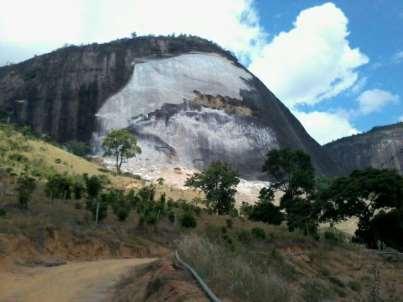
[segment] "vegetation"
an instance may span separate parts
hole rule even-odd
[[[65,146],[68,151],[78,156],[84,157],[89,154],[91,153],[91,147],[87,144],[83,142],[75,141],[70,141],[65,144]]]
[[[403,217],[403,177],[399,175],[396,171],[384,170],[368,169],[363,171],[353,171],[350,176],[337,178],[329,187],[321,192],[320,198],[322,202],[321,206],[323,210],[322,221],[334,223],[353,217],[359,218],[358,228],[355,234],[354,241],[364,243],[371,248],[380,248],[383,244],[403,251],[403,226],[401,222]]]
[[[402,177],[391,171],[375,170],[357,171],[348,177],[330,179],[314,178],[308,159],[301,152],[280,150],[269,156],[264,169],[272,179],[272,185],[262,190],[255,206],[243,205],[240,218],[234,206],[235,187],[239,181],[237,175],[227,165],[220,163],[194,177],[191,186],[202,189],[208,199],[208,208],[199,208],[200,199],[172,197],[171,192],[160,180],[156,186],[133,179],[98,171],[100,167],[74,155],[70,157],[64,151],[43,142],[29,139],[18,132],[2,136],[4,132],[0,129],[0,159],[6,175],[1,175],[0,182],[17,195],[3,194],[0,206],[0,252],[2,257],[14,253],[29,263],[32,256],[12,247],[25,244],[32,253],[46,253],[70,259],[84,255],[90,259],[122,255],[145,256],[163,248],[167,250],[178,249],[181,256],[195,268],[220,298],[235,301],[317,301],[332,300],[359,301],[366,298],[398,302],[403,292],[400,280],[402,264],[398,257],[380,257],[351,242],[349,237],[333,227],[338,222],[355,216],[361,222],[354,240],[372,247],[386,246],[400,248],[402,196]],[[330,222],[331,228],[318,229],[319,222]],[[296,212],[300,206],[308,214],[309,220]],[[275,201],[274,194],[281,191],[279,206]],[[130,188],[121,184],[130,180]],[[316,233],[308,224],[316,226]],[[101,225],[95,227],[94,221]]]
[[[197,224],[196,218],[194,216],[191,212],[187,211],[181,216],[180,220],[181,226],[187,228],[195,228]]]
[[[105,151],[105,156],[113,156],[115,159],[115,164],[117,173],[120,174],[122,164],[127,161],[128,158],[135,157],[136,155],[141,153],[141,148],[137,144],[137,139],[129,130],[125,129],[118,130],[112,130],[104,139],[102,145]]]
[[[200,188],[206,195],[208,204],[207,205],[214,213],[218,213],[220,215],[229,214],[234,207],[235,199],[236,187],[240,181],[237,173],[226,164],[221,162],[214,162],[206,170],[201,173],[197,173],[187,180],[185,185],[191,187]]]
[[[21,175],[17,180],[17,185],[16,189],[18,193],[18,199],[21,209],[26,209],[28,208],[28,204],[31,198],[31,196],[34,191],[36,187],[36,183],[35,179],[29,176],[25,175]]]

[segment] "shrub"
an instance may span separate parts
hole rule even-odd
[[[229,229],[231,229],[233,226],[233,220],[231,219],[226,219],[226,224]]]
[[[263,240],[266,239],[266,235],[265,231],[261,228],[257,227],[254,227],[251,231],[252,235],[257,239]]]
[[[18,162],[23,163],[24,163],[28,162],[28,158],[25,156],[21,154],[17,153],[13,153],[9,155],[9,160]]]
[[[248,230],[242,229],[237,232],[237,236],[239,240],[240,241],[246,244],[250,242],[252,239],[251,234]]]
[[[361,285],[358,281],[354,280],[352,280],[348,282],[348,286],[354,291],[359,292],[362,290],[362,286]]]
[[[7,213],[5,209],[1,208],[0,209],[0,217],[5,217]]]
[[[176,217],[174,212],[172,211],[170,211],[168,215],[168,218],[171,223],[175,223]]]
[[[16,189],[18,193],[18,198],[19,204],[22,209],[26,209],[28,208],[28,204],[30,200],[31,196],[34,191],[36,187],[36,183],[35,179],[31,177],[26,175],[23,175],[17,178],[17,185]]]
[[[91,153],[91,147],[87,144],[82,142],[76,141],[70,141],[65,144],[65,146],[68,151],[78,156],[83,157]]]
[[[191,212],[186,212],[181,216],[180,221],[180,223],[182,227],[189,228],[195,228],[197,224],[197,222],[194,216]]]
[[[347,240],[345,235],[340,231],[336,229],[333,227],[330,228],[324,232],[324,238],[326,242],[333,244],[342,244],[346,243]]]
[[[57,174],[55,174],[48,177],[47,182],[45,186],[45,193],[49,198],[54,199],[71,199],[71,195],[73,188],[73,182],[71,178],[65,174],[66,175]]]

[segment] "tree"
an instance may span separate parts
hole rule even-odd
[[[335,223],[353,217],[357,217],[359,221],[354,240],[360,242],[364,243],[371,248],[376,248],[379,242],[383,242],[396,248],[403,249],[403,244],[399,235],[395,236],[390,233],[403,234],[403,177],[393,170],[379,170],[370,168],[362,171],[358,170],[352,172],[350,176],[346,177],[340,177],[334,180],[332,184],[320,194],[319,198],[322,204],[322,208],[321,221]]]
[[[45,186],[45,193],[49,198],[54,199],[67,199],[65,200],[71,199],[71,194],[73,189],[73,185],[74,185],[72,180],[67,174],[63,175],[59,174],[55,174],[48,177],[47,182]]]
[[[255,205],[251,206],[249,210],[246,211],[249,219],[255,221],[261,221],[269,224],[278,225],[282,223],[284,219],[284,215],[279,207],[273,204],[274,197],[274,193],[271,189],[263,188],[260,192],[259,197],[259,201]]]
[[[267,173],[271,180],[269,188],[263,189],[261,193],[270,192],[270,198],[273,199],[275,191],[281,191],[284,193],[280,200],[280,209],[284,210],[286,215],[287,224],[290,232],[296,229],[302,230],[305,235],[310,235],[317,236],[318,222],[318,211],[316,206],[314,194],[315,192],[315,173],[309,156],[300,150],[282,149],[284,150],[273,150],[268,152],[265,163],[262,170]],[[266,207],[274,208],[266,204]]]
[[[84,180],[87,194],[88,198],[86,205],[87,210],[92,211],[93,217],[97,224],[101,220],[106,217],[107,211],[107,204],[105,196],[101,197],[99,196],[103,189],[103,183],[102,179],[98,176],[94,175],[90,177],[86,174],[84,174]]]
[[[115,162],[117,173],[120,174],[121,170],[122,163],[127,161],[128,158],[135,157],[136,155],[141,153],[141,148],[137,144],[137,139],[129,130],[125,129],[121,129],[119,130],[112,130],[104,139],[102,144],[105,151],[105,156],[112,156],[115,158]]]
[[[16,189],[18,193],[18,199],[20,206],[23,210],[28,208],[28,204],[30,200],[31,196],[34,191],[36,187],[36,183],[35,179],[31,177],[26,175],[23,175],[18,177],[17,181],[17,185]]]
[[[185,186],[199,188],[205,193],[209,208],[220,215],[229,214],[235,203],[235,199],[236,187],[240,182],[237,172],[231,169],[231,167],[222,162],[216,162],[211,164],[208,168],[201,173],[197,173],[187,180]]]

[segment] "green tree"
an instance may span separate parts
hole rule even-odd
[[[186,181],[185,185],[191,187],[199,188],[205,193],[209,208],[220,215],[229,214],[233,207],[234,209],[236,188],[240,181],[237,173],[229,166],[225,163],[221,162],[216,162],[211,164],[208,168],[201,173],[196,173]]]
[[[279,207],[273,204],[274,196],[274,192],[269,188],[263,188],[260,192],[259,197],[259,201],[248,209],[246,211],[249,219],[255,221],[260,221],[271,224],[278,225],[282,223],[284,219],[284,215]]]
[[[282,191],[283,194],[280,200],[280,207],[285,213],[288,227],[291,232],[297,229],[301,230],[306,235],[312,235],[317,237],[318,221],[318,212],[314,194],[315,192],[315,173],[309,155],[300,150],[282,149],[284,150],[273,150],[268,153],[263,169],[271,179],[270,187],[265,189],[267,192],[271,192],[270,198],[274,198],[274,191]]]
[[[127,161],[128,158],[135,157],[136,155],[141,153],[141,148],[138,146],[136,137],[127,129],[121,129],[119,130],[112,130],[104,139],[102,145],[105,151],[105,156],[113,156],[115,159],[116,171],[120,175],[122,163]]]
[[[84,181],[88,199],[86,205],[87,210],[91,211],[94,219],[97,223],[103,219],[106,218],[108,205],[106,196],[100,196],[104,186],[102,179],[98,176],[94,175],[90,177],[86,174],[84,174]]]
[[[322,211],[321,220],[325,222],[337,223],[352,217],[357,217],[359,221],[354,240],[360,242],[364,243],[371,248],[376,248],[379,242],[383,242],[390,246],[403,250],[403,216],[403,177],[393,170],[379,170],[370,168],[362,171],[358,170],[352,172],[350,176],[336,178],[328,188],[322,191],[319,197],[321,204]]]
[[[17,185],[16,189],[18,193],[18,198],[19,204],[22,209],[26,209],[28,208],[28,204],[30,200],[31,196],[34,191],[36,187],[36,183],[35,179],[29,176],[25,175],[22,175],[18,177],[17,181]]]
[[[71,199],[71,194],[73,190],[73,186],[74,186],[72,178],[65,174],[65,175],[58,174],[54,174],[50,176],[49,176],[47,180],[47,182],[45,186],[45,193],[49,198],[54,199],[64,199],[66,200]]]

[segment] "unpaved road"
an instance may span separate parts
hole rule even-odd
[[[73,302],[93,302],[106,301],[110,290],[117,281],[131,268],[135,266],[155,261],[155,259],[118,259],[114,260],[104,260],[89,262],[84,262],[70,263],[55,267],[18,268],[15,272],[0,273],[0,302]]]

